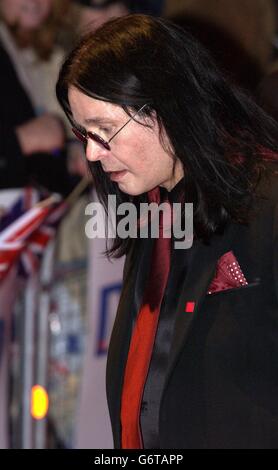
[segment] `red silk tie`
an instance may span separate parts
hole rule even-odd
[[[152,254],[149,278],[144,294],[142,305],[138,313],[131,340],[125,371],[121,405],[122,445],[122,449],[138,449],[143,448],[142,436],[140,426],[140,417],[141,403],[150,363],[158,324],[160,309],[168,277],[170,265],[171,238],[163,238],[163,225],[160,221],[159,226],[159,238],[155,239]],[[159,188],[156,188],[148,193],[150,202],[159,202]],[[159,217],[163,214],[160,212]]]

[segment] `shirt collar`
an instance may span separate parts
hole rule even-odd
[[[183,193],[184,186],[185,182],[185,178],[183,177],[169,192],[164,188],[162,187],[158,188],[160,189],[160,196],[161,200],[164,200],[166,197],[167,194],[168,200],[172,203],[177,202],[181,202],[181,196]]]

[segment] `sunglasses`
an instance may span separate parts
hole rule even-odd
[[[86,145],[88,144],[88,140],[90,139],[97,143],[107,150],[111,151],[110,143],[134,118],[136,116],[148,105],[144,104],[133,116],[131,116],[129,120],[107,141],[105,140],[95,132],[88,131],[82,132],[75,127],[72,128],[72,131],[79,141]]]

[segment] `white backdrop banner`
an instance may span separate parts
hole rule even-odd
[[[108,346],[118,304],[122,285],[123,257],[119,260],[109,261],[102,254],[106,246],[106,240],[97,238],[90,241],[89,256],[88,289],[88,327],[86,353],[84,359],[84,370],[79,405],[77,410],[75,448],[106,449],[113,448],[113,444],[111,428],[107,405],[105,385],[105,372]],[[92,200],[96,200],[95,194]]]

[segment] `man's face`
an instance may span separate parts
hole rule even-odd
[[[6,23],[12,26],[17,25],[22,29],[31,30],[39,28],[41,26],[48,16],[52,7],[53,0],[0,0],[0,11],[3,18]]]
[[[159,130],[157,122],[149,121],[151,128],[144,126],[133,120],[111,141],[111,151],[107,150],[98,143],[89,138],[86,151],[86,158],[91,162],[99,161],[104,171],[108,173],[111,180],[117,183],[120,190],[130,195],[138,195],[146,192],[159,185],[170,191],[183,176],[183,168],[179,160],[176,165],[174,175],[173,170],[174,161],[170,151],[166,151],[161,144],[159,136]],[[79,91],[74,86],[69,89],[69,101],[74,120],[80,127],[98,134],[107,141],[128,121],[129,117],[120,106],[91,98]],[[135,119],[142,122],[142,118],[138,114]]]

